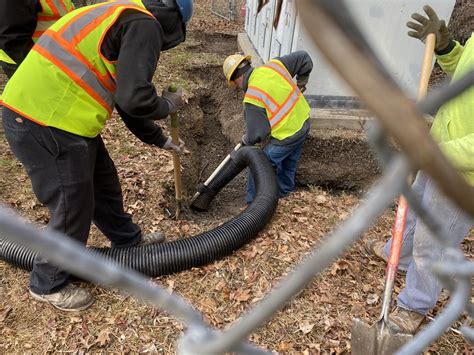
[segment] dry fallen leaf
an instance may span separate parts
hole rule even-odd
[[[304,322],[299,324],[299,328],[302,332],[303,334],[307,334],[311,332],[314,327],[315,323]]]

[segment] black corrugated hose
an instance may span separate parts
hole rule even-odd
[[[243,147],[233,153],[232,157],[206,189],[200,196],[204,201],[208,199],[208,194],[212,195],[211,199],[230,181],[248,165],[254,178],[256,186],[256,196],[252,203],[240,214],[217,228],[192,237],[158,244],[120,249],[102,248],[89,248],[93,251],[115,260],[125,267],[132,268],[148,276],[154,277],[169,274],[204,265],[230,254],[254,238],[267,224],[271,219],[275,211],[278,200],[277,184],[273,168],[261,150],[253,147]],[[36,252],[0,237],[0,259],[27,270],[31,271]]]

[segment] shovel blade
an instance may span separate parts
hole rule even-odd
[[[413,336],[409,334],[397,333],[391,329],[391,327],[382,320],[377,322],[371,326],[367,324],[358,318],[354,318],[352,325],[351,341],[352,355],[392,355],[406,343],[411,340]]]

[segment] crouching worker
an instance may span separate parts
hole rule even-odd
[[[242,138],[242,145],[249,145],[262,144],[264,152],[270,161],[275,170],[279,188],[279,197],[283,197],[295,190],[295,177],[298,161],[301,155],[303,144],[310,130],[309,112],[310,108],[302,93],[305,89],[313,66],[310,56],[304,51],[299,51],[274,59],[260,67],[252,68],[250,57],[236,54],[227,57],[224,62],[223,67],[224,74],[229,84],[244,91],[244,114],[246,125],[246,133]],[[255,185],[250,172],[248,176],[246,202],[251,204],[255,195]],[[296,85],[292,80],[296,76]]]
[[[64,16],[43,34],[7,84],[3,96],[3,123],[7,140],[14,154],[23,164],[30,178],[35,195],[48,209],[50,214],[49,229],[64,233],[76,241],[86,244],[92,221],[111,242],[112,247],[119,248],[162,242],[165,236],[159,232],[143,235],[140,228],[124,210],[121,189],[116,169],[101,138],[100,134],[115,107],[129,130],[144,142],[164,149],[182,152],[185,144],[174,145],[154,121],[176,111],[182,101],[180,92],[172,93],[166,90],[158,97],[152,80],[161,51],[175,47],[185,39],[186,24],[192,15],[192,0],[175,0],[167,5],[156,0],[133,1],[119,0],[81,8]],[[30,294],[36,300],[47,302],[64,311],[77,311],[87,309],[93,302],[93,297],[88,290],[69,284],[70,275],[41,257],[34,262],[30,278]]]

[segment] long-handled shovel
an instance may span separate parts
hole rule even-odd
[[[394,228],[392,236],[392,243],[389,255],[385,278],[385,283],[384,294],[381,313],[379,320],[372,326],[368,325],[358,318],[353,319],[351,340],[352,354],[357,355],[393,354],[398,349],[412,338],[411,334],[398,333],[392,329],[388,320],[395,277],[397,270],[402,244],[408,206],[406,199],[402,196],[399,199]],[[426,95],[430,72],[435,42],[435,34],[428,34],[426,41],[421,75],[417,98],[418,96],[418,101]]]
[[[179,219],[181,209],[182,195],[182,187],[181,170],[180,157],[178,153],[174,152],[173,153],[174,179],[175,183],[175,189],[176,209],[174,217],[175,219]],[[172,143],[178,145],[180,144],[179,139],[179,123],[178,116],[177,112],[170,114],[171,120],[171,133]],[[169,92],[176,92],[178,88],[174,85],[169,85]]]

